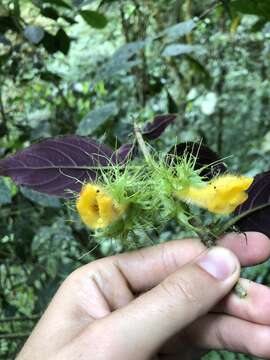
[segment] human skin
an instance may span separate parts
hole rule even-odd
[[[240,266],[251,266],[266,260],[270,255],[270,240],[262,234],[250,232],[246,234],[229,234],[219,240],[218,247],[209,250],[205,248],[198,239],[189,239],[170,242],[133,252],[114,256],[95,261],[74,271],[62,284],[18,356],[16,360],[96,360],[197,359],[208,349],[225,349],[254,355],[270,360],[270,291],[267,287],[244,279],[239,280],[248,293],[247,298],[241,299],[231,290],[239,278]]]

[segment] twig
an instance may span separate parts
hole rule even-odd
[[[143,153],[145,160],[149,163],[151,163],[151,156],[148,149],[147,148],[142,136],[141,130],[140,129],[136,123],[134,125],[134,130],[137,141],[141,151]]]
[[[2,318],[0,319],[0,323],[16,322],[29,321],[34,321],[40,318],[41,314],[37,314],[32,316],[27,317],[29,316],[20,317],[16,316],[18,317],[10,317]]]
[[[218,154],[221,154],[222,152],[223,147],[224,119],[224,109],[221,105],[221,107],[219,107],[218,116],[217,139],[217,150]],[[226,70],[224,66],[223,65],[222,58],[221,61],[221,72],[219,81],[217,85],[217,93],[220,97],[223,91],[224,83],[226,74]]]
[[[12,334],[0,334],[0,339],[8,339],[13,340],[25,338],[29,337],[30,333],[16,333]]]
[[[122,27],[125,38],[126,43],[129,43],[131,41],[130,38],[129,28],[129,24],[125,18],[125,13],[123,8],[123,4],[121,4],[120,8],[120,12]]]
[[[2,118],[2,122],[4,126],[5,127],[6,127],[7,119],[7,118],[4,108],[2,96],[2,89],[0,86],[0,111]]]
[[[261,205],[260,205],[256,207],[246,211],[228,221],[221,230],[220,234],[222,235],[223,234],[232,227],[232,226],[243,218],[255,212],[263,209],[270,206],[270,203],[265,204]]]
[[[192,230],[196,233],[204,245],[208,248],[215,246],[217,239],[216,235],[213,234],[209,229],[205,228],[201,222],[196,218],[192,218],[189,222],[193,228]]]
[[[222,4],[222,1],[220,0],[216,0],[209,6],[210,7],[206,9],[198,18],[198,20],[201,20],[205,18],[210,13],[218,6]]]

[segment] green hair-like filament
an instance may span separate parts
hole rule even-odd
[[[186,229],[196,231],[195,227],[190,222],[192,215],[188,206],[175,198],[174,193],[189,186],[204,186],[205,182],[200,173],[202,169],[195,170],[196,157],[190,154],[179,157],[173,156],[174,165],[170,165],[170,158],[161,154],[155,154],[151,157],[151,161],[143,161],[137,162],[129,160],[125,166],[117,165],[110,166],[110,168],[105,170],[101,170],[101,176],[98,182],[111,197],[118,203],[127,206],[125,213],[115,222],[106,228],[96,231],[96,234],[109,237],[120,238],[123,242],[127,237],[129,232],[160,230],[170,219],[176,219]]]

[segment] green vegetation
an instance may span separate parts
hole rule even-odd
[[[40,139],[67,134],[77,134],[92,137],[112,147],[132,140],[134,118],[139,125],[151,120],[158,114],[177,113],[177,119],[154,144],[157,149],[171,149],[177,142],[201,140],[227,160],[233,170],[250,176],[269,169],[270,125],[268,112],[270,101],[269,61],[270,37],[270,5],[268,0],[184,0],[157,0],[153,1],[133,0],[118,1],[110,0],[1,0],[0,5],[0,158],[13,153]],[[106,238],[98,245],[72,209],[61,200],[16,186],[9,178],[0,178],[0,358],[8,360],[13,358],[61,282],[72,270],[87,262],[126,249]],[[253,269],[245,269],[246,276],[270,284],[270,266],[266,263]],[[175,236],[183,237],[187,234],[173,221],[158,237],[159,241],[166,241]],[[206,359],[246,359],[243,355],[213,352]],[[150,245],[151,239],[147,236],[141,239],[141,245]]]

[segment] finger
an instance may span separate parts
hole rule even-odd
[[[264,261],[269,258],[270,252],[270,239],[262,233],[254,232],[248,232],[244,233],[240,233],[236,239],[235,233],[231,233],[224,236],[219,240],[219,245],[228,248],[236,254],[239,259],[242,266],[248,266],[260,263]]]
[[[110,335],[110,339],[105,346],[108,346],[108,352],[113,343],[116,350],[120,352],[115,354],[116,359],[120,354],[123,358],[134,359],[137,353],[136,349],[142,347],[146,358],[149,357],[167,340],[196,319],[207,312],[223,297],[228,293],[238,279],[240,269],[240,265],[235,255],[228,250],[221,247],[217,247],[210,250],[194,262],[184,266],[174,273],[170,275],[160,284],[151,290],[137,298],[125,307],[100,320],[89,327],[89,331],[90,341],[93,333],[93,328],[105,329]],[[122,349],[125,349],[125,357],[123,357]],[[117,325],[117,332],[114,330]]]
[[[108,315],[110,311],[128,304],[133,298],[133,292],[142,292],[155,286],[172,273],[204,252],[205,248],[198,239],[190,239],[170,242],[131,253],[104,259],[91,263],[79,269],[67,279],[58,291],[46,312],[46,319],[52,321],[55,333],[62,334],[62,343],[81,331],[85,324],[85,320],[98,319]],[[247,233],[247,247],[239,255],[241,261],[245,261],[245,257],[252,252],[251,246],[255,237],[258,251],[256,259],[261,261],[269,255],[270,250],[267,246],[267,239],[262,235],[254,233]],[[240,234],[229,234],[221,240],[220,244],[231,247],[243,238]],[[31,336],[43,337],[46,343],[46,330],[43,325],[44,321],[44,316]],[[70,330],[67,339],[61,329],[67,328],[67,323]],[[75,312],[78,316],[74,316]]]
[[[129,303],[133,298],[132,291],[138,292],[148,288],[151,288],[161,281],[168,275],[204,251],[205,249],[199,240],[181,240],[168,243],[117,257],[112,257],[93,262],[79,269],[65,280],[50,304],[45,314],[40,321],[32,334],[32,337],[42,338],[46,344],[47,338],[45,326],[46,322],[50,321],[52,325],[53,333],[64,334],[58,337],[59,344],[63,344],[82,330],[86,323],[80,319],[86,319],[90,322],[96,319],[99,319],[109,314],[111,310],[121,307]],[[68,337],[64,336],[65,332],[61,330],[69,327]],[[78,316],[74,316],[75,312]]]
[[[239,352],[255,356],[261,358],[266,359],[270,359],[270,349],[269,345],[270,341],[270,330],[269,326],[252,323],[241,319],[226,315],[209,314],[196,321],[197,322],[191,325],[187,331],[188,336],[187,337],[188,341],[192,341],[192,344],[205,349],[227,350],[232,351]]]
[[[270,325],[270,289],[263,285],[255,283],[246,279],[240,279],[240,283],[243,288],[247,291],[247,295],[245,298],[241,298],[233,292],[232,292],[219,303],[215,308],[214,312],[222,312],[245,320],[259,324]]]
[[[130,253],[121,255],[114,259],[115,263],[125,277],[133,292],[142,292],[151,288],[161,282],[164,278],[203,253],[206,249],[198,238],[185,240],[172,241]],[[243,241],[243,234],[232,233],[225,236],[219,241],[219,245],[227,248],[233,251],[237,256],[242,265],[249,265],[261,262],[268,258],[270,254],[270,241],[265,235],[254,232],[247,232]],[[254,256],[253,262],[251,257]]]

